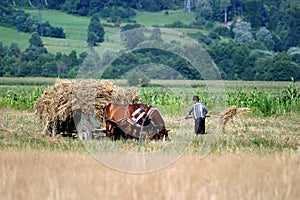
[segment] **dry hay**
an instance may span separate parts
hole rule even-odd
[[[250,111],[250,108],[244,107],[246,108],[237,108],[236,106],[233,106],[229,107],[225,110],[222,112],[221,113],[220,121],[219,122],[221,127],[224,128],[229,120],[234,117],[237,116],[239,116],[245,113]]]
[[[73,115],[78,112],[79,113],[87,114],[94,112],[98,121],[102,121],[104,114],[103,112],[106,105],[111,102],[126,103],[138,103],[140,99],[136,89],[132,88],[125,90],[114,85],[111,81],[95,80],[58,80],[53,86],[48,88],[39,99],[35,102],[35,112],[38,117],[45,127],[44,131],[49,134],[56,134],[62,132],[75,130]]]
[[[0,133],[10,133],[11,131],[6,129],[6,128],[0,125]]]

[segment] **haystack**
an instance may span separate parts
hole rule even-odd
[[[229,120],[235,116],[238,116],[250,111],[250,108],[244,107],[246,108],[237,108],[236,106],[233,106],[229,107],[225,110],[222,112],[221,113],[220,122],[219,120],[220,126],[224,128]]]
[[[36,114],[45,127],[45,132],[49,134],[57,134],[61,132],[70,131],[75,128],[74,123],[73,114],[78,111],[81,113],[86,114],[94,112],[98,121],[102,121],[104,116],[103,112],[106,105],[111,102],[126,103],[138,103],[140,99],[136,89],[130,88],[126,90],[116,86],[111,81],[95,80],[59,80],[53,86],[48,88],[39,99],[35,102],[35,108]],[[73,127],[70,125],[73,124]]]

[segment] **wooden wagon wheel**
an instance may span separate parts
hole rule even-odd
[[[88,126],[84,125],[81,125],[78,131],[78,138],[83,141],[92,140],[93,134],[92,135],[92,131]]]

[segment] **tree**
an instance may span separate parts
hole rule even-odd
[[[50,0],[52,1],[47,1],[47,7],[51,9],[60,9],[61,5],[67,0]]]
[[[290,7],[287,9],[286,14],[286,21],[285,21],[289,28],[289,32],[287,35],[285,39],[285,46],[287,50],[290,46],[291,47],[299,45],[300,41],[300,0],[291,0]]]
[[[127,50],[131,50],[137,47],[138,45],[138,44],[142,43],[145,39],[144,33],[139,29],[131,29],[133,30],[126,31],[121,33],[121,38],[123,42],[123,43]]]
[[[47,49],[45,48],[41,38],[37,32],[33,34],[32,34],[31,38],[29,40],[30,46],[25,50],[28,51],[35,51],[39,53],[48,53]]]
[[[88,35],[87,41],[89,46],[96,46],[97,44],[98,38],[94,32],[89,32]]]
[[[148,77],[143,73],[139,71],[131,71],[126,74],[127,76],[127,82],[129,85],[130,86],[145,86],[149,84],[150,82],[150,78]]]
[[[256,32],[256,37],[258,41],[262,43],[265,47],[270,50],[274,50],[275,45],[275,41],[274,43],[272,35],[270,32],[267,28],[263,27],[262,28],[261,27],[257,33]]]
[[[291,47],[287,52],[290,57],[291,55],[292,61],[296,63],[300,66],[300,47]]]
[[[88,34],[87,41],[90,46],[96,46],[98,42],[99,43],[102,43],[104,41],[104,37],[105,33],[104,29],[97,15],[93,15],[90,21],[88,28]]]
[[[49,62],[46,62],[42,67],[42,76],[46,77],[57,76],[57,72],[58,68],[57,63],[53,61]]]
[[[38,33],[34,33],[34,35],[33,33],[30,39],[29,38],[30,47],[34,46],[35,47],[44,47],[42,40]]]
[[[0,61],[1,61],[2,58],[4,58],[4,57],[6,54],[6,49],[4,47],[2,42],[0,40]],[[0,62],[0,66],[1,64],[1,62]]]
[[[245,2],[246,12],[246,20],[249,21],[254,28],[258,28],[262,26],[265,26],[266,16],[264,8],[264,3],[263,5],[262,1],[256,0],[248,0]]]
[[[300,76],[300,66],[293,62],[292,63],[289,56],[285,53],[279,53],[272,57],[259,58],[255,63],[254,69],[255,71],[255,80],[277,81],[286,81],[290,80],[291,76],[295,78],[295,80],[299,80]]]
[[[135,23],[133,24],[126,24],[126,25],[121,27],[121,32],[122,32],[133,29],[137,29],[142,27],[142,25]]]
[[[213,11],[211,6],[209,2],[207,0],[203,0],[201,1],[197,1],[196,5],[195,16],[196,21],[202,23],[204,18],[206,20],[211,20],[213,15]]]
[[[69,66],[74,66],[78,65],[78,63],[77,54],[75,50],[72,50],[70,54],[68,55],[68,59],[69,63],[68,61]]]
[[[208,52],[218,67],[221,72],[223,78],[229,80],[235,79],[239,79],[248,80],[252,78],[251,74],[247,73],[246,75],[245,71],[249,71],[250,70],[246,69],[248,66],[248,56],[250,52],[248,48],[244,45],[238,43],[233,40],[229,40],[229,42],[215,43],[212,44],[208,50]]]
[[[13,42],[12,44],[11,42],[11,46],[10,44],[8,55],[11,56],[15,56],[16,58],[19,57],[19,56],[21,52],[21,51],[17,44]]]
[[[250,45],[253,41],[253,36],[251,32],[251,24],[247,22],[238,22],[233,29],[234,34],[235,34],[234,38],[238,43]]]
[[[61,38],[65,38],[65,34],[63,28],[59,27],[54,27],[50,25],[48,21],[44,22],[46,23],[42,23],[43,36],[48,37]],[[37,31],[41,36],[41,30],[39,22],[37,25]]]
[[[229,0],[220,0],[220,6],[221,8],[224,12],[224,23],[227,24],[228,16],[228,7],[231,5],[231,1]]]
[[[152,32],[151,33],[150,37],[149,38],[150,40],[154,40],[162,42],[163,41],[161,37],[162,33],[161,35],[161,31],[159,27],[154,27]]]

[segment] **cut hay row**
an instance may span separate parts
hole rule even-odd
[[[40,121],[43,123],[46,132],[49,131],[55,134],[66,131],[62,124],[70,124],[74,123],[73,115],[78,111],[84,114],[94,113],[98,121],[102,121],[103,119],[104,113],[103,113],[105,106],[111,102],[126,103],[138,103],[140,99],[136,89],[130,88],[126,90],[116,86],[111,81],[97,80],[58,80],[53,86],[48,88],[39,99],[36,100],[35,105],[35,112]]]

